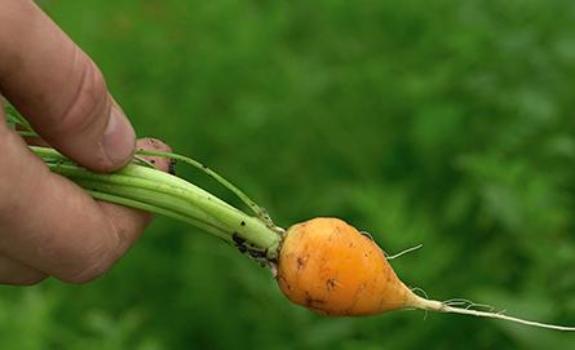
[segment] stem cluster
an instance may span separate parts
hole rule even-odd
[[[111,174],[98,174],[85,169],[70,161],[53,149],[49,148],[31,146],[31,150],[41,157],[51,170],[70,179],[88,191],[94,198],[170,217],[193,225],[234,245],[254,258],[271,262],[276,260],[282,237],[282,230],[276,227],[267,217],[251,216],[236,208],[197,186],[180,178],[152,168],[143,162],[134,161],[119,171]],[[226,187],[244,196],[243,200],[255,211],[263,212],[256,204],[226,180]],[[175,157],[169,153],[154,152],[155,156]]]

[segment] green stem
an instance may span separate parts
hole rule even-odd
[[[205,165],[188,157],[169,152],[145,150],[138,150],[137,154],[147,156],[156,156],[168,158],[181,161],[202,171],[209,176],[214,179],[227,189],[233,193],[242,201],[259,217],[266,221],[269,225],[273,225],[265,210],[256,204],[251,198],[220,175]]]
[[[207,224],[201,221],[192,218],[185,215],[181,215],[168,210],[144,203],[111,194],[86,189],[88,193],[89,193],[96,199],[113,203],[158,214],[168,217],[190,224],[199,228],[200,229],[210,233],[228,242],[233,242],[227,234],[216,227]]]
[[[17,131],[18,134],[22,137],[27,137],[31,138],[35,137],[39,137],[40,136],[36,133],[31,131]]]
[[[28,121],[23,117],[18,112],[12,105],[8,104],[4,107],[7,117],[7,121],[12,124],[16,125],[22,129],[22,130],[19,131],[26,131],[33,132],[33,131]],[[2,97],[0,95],[0,103]],[[1,103],[0,104],[0,108],[2,108]]]
[[[41,147],[29,147],[44,160],[51,170],[68,178],[89,191],[95,198],[171,217],[191,224],[239,246],[240,250],[246,251],[255,256],[264,256],[269,261],[276,260],[282,237],[275,229],[257,217],[250,216],[204,190],[182,179],[158,170],[132,163],[112,174],[101,174],[92,172],[76,165],[52,149]]]

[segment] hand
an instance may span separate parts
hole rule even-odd
[[[105,272],[134,242],[149,221],[149,215],[135,210],[95,201],[83,190],[68,180],[50,172],[41,160],[34,156],[20,137],[6,126],[3,108],[0,108],[0,284],[28,285],[38,283],[50,275],[67,282],[82,283],[91,280]],[[20,110],[45,142],[85,167],[102,172],[118,169],[129,161],[135,149],[135,133],[129,121],[109,94],[101,73],[92,61],[30,0],[0,0],[0,92]],[[159,149],[167,149],[165,145],[143,140],[141,145]],[[168,166],[165,161],[158,161],[159,167],[165,170]]]

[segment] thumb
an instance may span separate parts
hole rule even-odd
[[[2,0],[3,9],[0,13],[0,22],[3,26],[0,35],[0,92],[18,108],[44,140],[64,154],[86,167],[98,171],[107,171],[116,169],[124,165],[132,155],[135,145],[135,133],[130,123],[120,108],[109,94],[102,74],[93,61],[30,0]]]

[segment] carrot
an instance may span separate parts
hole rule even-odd
[[[575,331],[575,327],[566,327],[524,320],[499,313],[489,312],[451,306],[449,302],[442,302],[423,298],[417,295],[400,280],[389,263],[384,253],[373,240],[342,220],[334,218],[316,218],[290,227],[280,249],[277,279],[279,287],[289,300],[319,313],[331,316],[354,316],[378,314],[393,310],[409,308],[448,313],[454,313],[505,320],[532,326],[563,331]]]
[[[510,321],[532,326],[563,331],[575,331],[575,327],[567,327],[524,320],[499,313],[489,312],[474,309],[475,304],[459,300],[442,302],[423,298],[415,294],[398,278],[383,252],[373,240],[342,220],[333,218],[317,218],[292,226],[286,231],[273,223],[267,212],[241,191],[215,172],[195,160],[177,154],[153,151],[138,151],[133,161],[124,168],[114,174],[97,174],[84,169],[51,148],[30,146],[30,150],[42,159],[51,171],[66,177],[88,191],[94,198],[159,214],[188,223],[218,237],[261,264],[269,267],[276,276],[279,287],[289,300],[321,314],[332,316],[354,316],[378,314],[394,310],[407,308],[448,313],[455,313]],[[252,215],[245,213],[193,184],[173,175],[158,171],[139,156],[158,156],[184,162],[204,172],[236,195],[251,211]],[[37,136],[26,121],[13,110],[8,110],[8,121],[23,138]]]
[[[387,261],[383,252],[368,236],[360,234],[356,229],[341,220],[333,218],[317,218],[292,226],[288,231],[280,251],[277,280],[282,292],[293,302],[324,314],[335,316],[346,315],[368,315],[398,309],[416,302],[417,298],[399,279]]]
[[[242,192],[226,181],[221,183],[236,194],[254,212],[255,216],[246,214],[200,188],[182,179],[146,166],[137,160],[115,174],[96,174],[77,166],[52,149],[40,147],[29,147],[44,160],[51,170],[67,177],[86,189],[94,198],[163,215],[186,222],[214,235],[233,245],[241,252],[275,272],[280,289],[293,302],[325,315],[338,316],[354,316],[376,314],[403,308],[409,308],[448,313],[454,313],[505,320],[538,327],[564,331],[575,331],[575,327],[566,327],[529,321],[497,313],[474,310],[471,303],[464,308],[457,307],[461,302],[443,302],[422,298],[416,295],[398,278],[381,249],[369,238],[342,220],[331,218],[317,218],[291,227],[287,231],[275,226],[265,211]],[[136,154],[151,156],[162,156],[187,162],[201,169],[220,182],[219,176],[200,164],[182,156],[161,152],[143,151]]]

